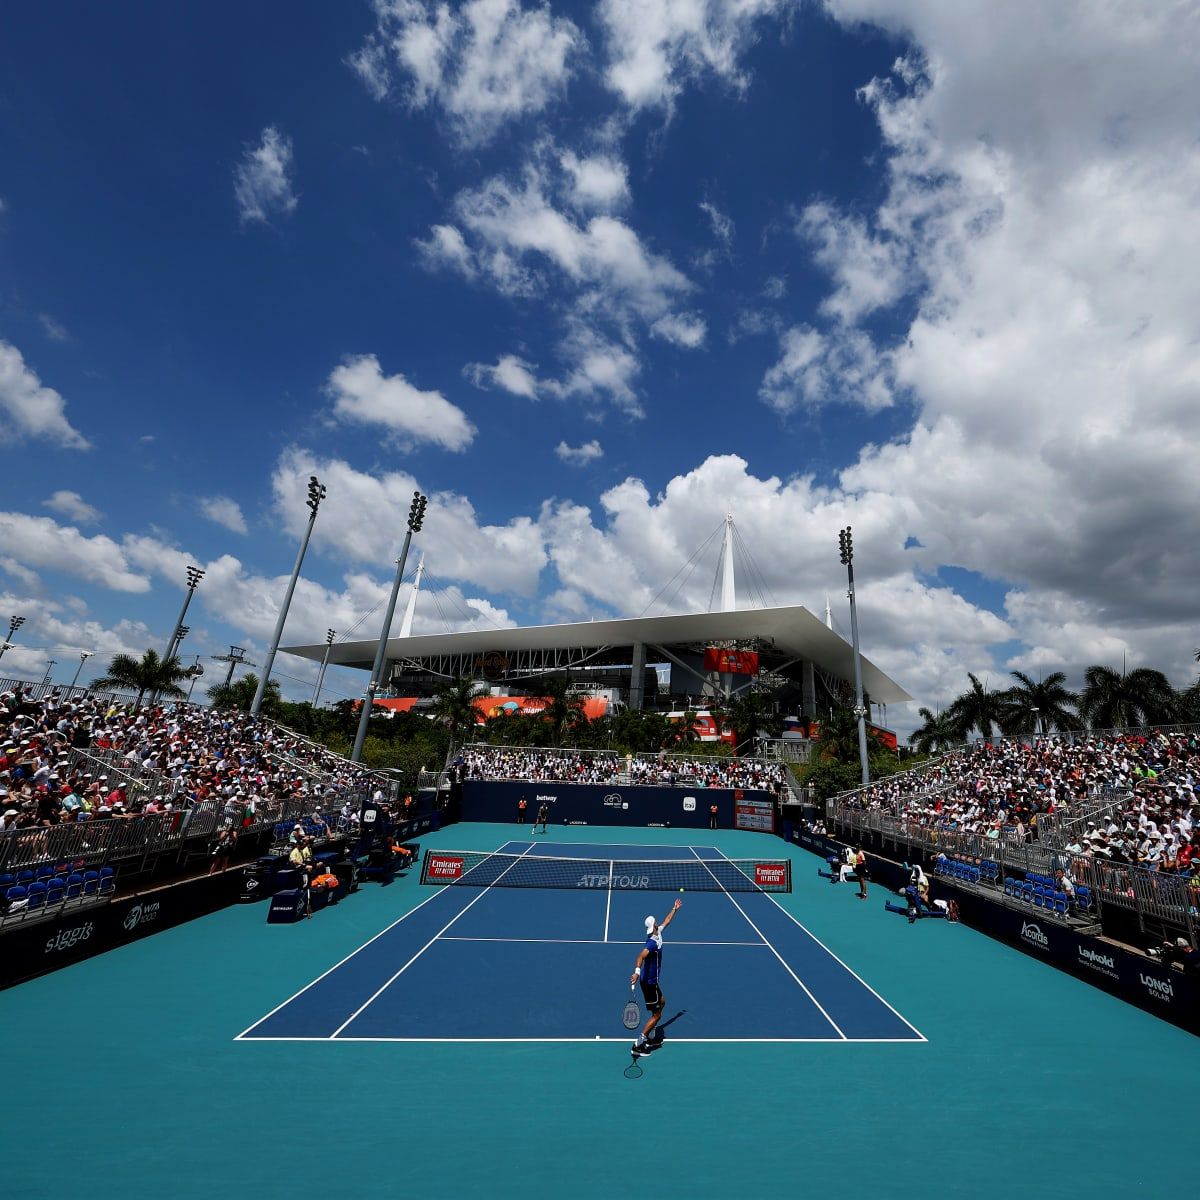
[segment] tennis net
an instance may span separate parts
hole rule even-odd
[[[427,850],[422,861],[421,884],[490,887],[572,888],[606,890],[691,891],[752,891],[791,892],[790,860],[786,859],[756,860],[731,859],[613,860],[521,855],[477,851]]]

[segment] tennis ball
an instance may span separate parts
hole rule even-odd
[[[679,889],[680,893],[684,893],[685,889],[682,887]]]

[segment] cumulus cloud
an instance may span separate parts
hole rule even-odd
[[[570,178],[569,191],[570,198],[575,207],[584,210],[611,211],[624,206],[630,198],[627,169],[624,163],[614,156],[606,154],[596,155],[581,158],[571,151],[564,151],[560,158],[561,166]]]
[[[333,402],[333,417],[347,423],[382,426],[402,446],[430,443],[452,451],[465,450],[477,431],[464,412],[436,391],[422,391],[409,382],[402,374],[384,375],[377,356],[367,354],[348,358],[331,373],[326,390]]]
[[[267,224],[274,216],[291,214],[298,202],[293,183],[293,150],[291,141],[274,126],[266,126],[257,145],[248,146],[234,171],[234,194],[242,223],[258,222]]]
[[[65,415],[65,401],[57,391],[42,384],[38,376],[26,363],[20,351],[10,343],[0,340],[0,417],[5,420],[0,426],[0,436],[7,440],[18,441],[25,437],[42,439],[67,449],[90,449],[90,442],[70,424]]]
[[[232,532],[244,535],[249,531],[244,516],[237,502],[226,496],[200,497],[199,504],[200,512],[208,519]]]
[[[399,77],[405,103],[413,110],[435,107],[444,113],[458,138],[469,145],[487,140],[506,122],[541,112],[566,87],[573,59],[586,43],[581,32],[571,20],[554,16],[548,6],[524,8],[517,0],[471,0],[456,7],[419,0],[377,0],[377,27],[349,62],[376,100],[385,99]]]
[[[607,56],[604,72],[607,85],[630,109],[669,108],[689,80],[711,74],[736,91],[749,83],[740,59],[756,37],[765,17],[792,9],[794,0],[691,0],[685,3],[646,4],[640,0],[602,0],[598,10]]]
[[[91,524],[97,522],[103,515],[99,510],[84,501],[78,492],[67,490],[57,490],[48,500],[43,501],[43,505],[79,524]]]
[[[62,572],[117,591],[136,593],[148,591],[149,583],[144,574],[134,570],[121,545],[105,535],[87,536],[70,526],[60,526],[51,518],[4,511],[0,516],[0,544],[8,555],[25,566]]]
[[[515,355],[509,354],[500,357],[494,365],[478,363],[469,364],[464,373],[477,386],[485,388],[492,387],[532,400],[537,400],[541,386],[536,376],[536,367]]]
[[[574,466],[583,466],[602,457],[604,453],[603,448],[597,440],[593,439],[574,448],[564,441],[560,442],[555,450],[557,457],[564,462]]]
[[[271,479],[276,509],[289,532],[298,536],[305,522],[304,496],[309,476],[316,474],[329,489],[312,536],[315,549],[355,561],[380,564],[394,559],[405,526],[413,492],[424,489],[415,476],[398,470],[373,474],[357,470],[344,460],[320,457],[304,449],[292,448],[282,455]],[[482,523],[468,498],[450,491],[430,491],[421,543],[430,572],[443,579],[468,583],[499,594],[534,595],[547,558],[538,526],[530,517],[518,516],[501,525]],[[363,520],[364,512],[373,515],[370,521]]]

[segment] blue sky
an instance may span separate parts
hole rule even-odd
[[[944,702],[975,671],[1068,670],[1125,657],[1188,679],[1197,569],[1173,548],[1195,542],[1196,345],[1185,318],[1200,276],[1189,225],[1198,186],[1191,72],[1197,31],[1148,12],[1136,39],[1118,13],[1065,4],[1054,23],[1038,8],[865,1],[556,5],[481,0],[441,8],[399,0],[375,5],[124,6],[119,22],[95,5],[8,13],[0,43],[0,494],[0,608],[30,617],[3,668],[68,680],[81,649],[96,650],[85,679],[113,652],[162,645],[176,615],[186,563],[206,566],[184,651],[209,656],[236,642],[260,658],[304,519],[303,486],[314,471],[329,487],[285,643],[346,630],[382,599],[414,486],[432,497],[420,549],[448,597],[419,606],[417,630],[637,614],[730,510],[779,602],[842,605],[835,530],[855,525],[865,648],[924,704]],[[282,659],[289,693],[304,694],[308,665]],[[680,603],[706,605],[715,559]],[[352,693],[354,676],[337,675],[330,694]]]

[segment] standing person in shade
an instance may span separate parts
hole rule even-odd
[[[522,794],[519,799],[517,807],[518,811],[517,820],[517,824],[524,824],[526,820],[527,801],[526,796]]]
[[[868,873],[866,856],[861,847],[856,845],[854,853],[854,872],[859,885],[858,897],[865,900],[867,896],[867,885]]]
[[[542,834],[547,833],[548,805],[543,801],[538,811],[536,824],[540,824]]]
[[[710,805],[709,811],[710,813],[709,828],[714,830],[718,828],[718,807],[716,803]]]
[[[652,915],[645,918],[646,940],[635,962],[635,967],[631,977],[631,986],[640,982],[643,995],[649,1017],[632,1049],[634,1057],[650,1053],[654,1046],[650,1036],[661,1017],[666,1002],[661,990],[661,975],[663,931],[671,922],[683,903],[677,898],[671,910],[660,925]]]

